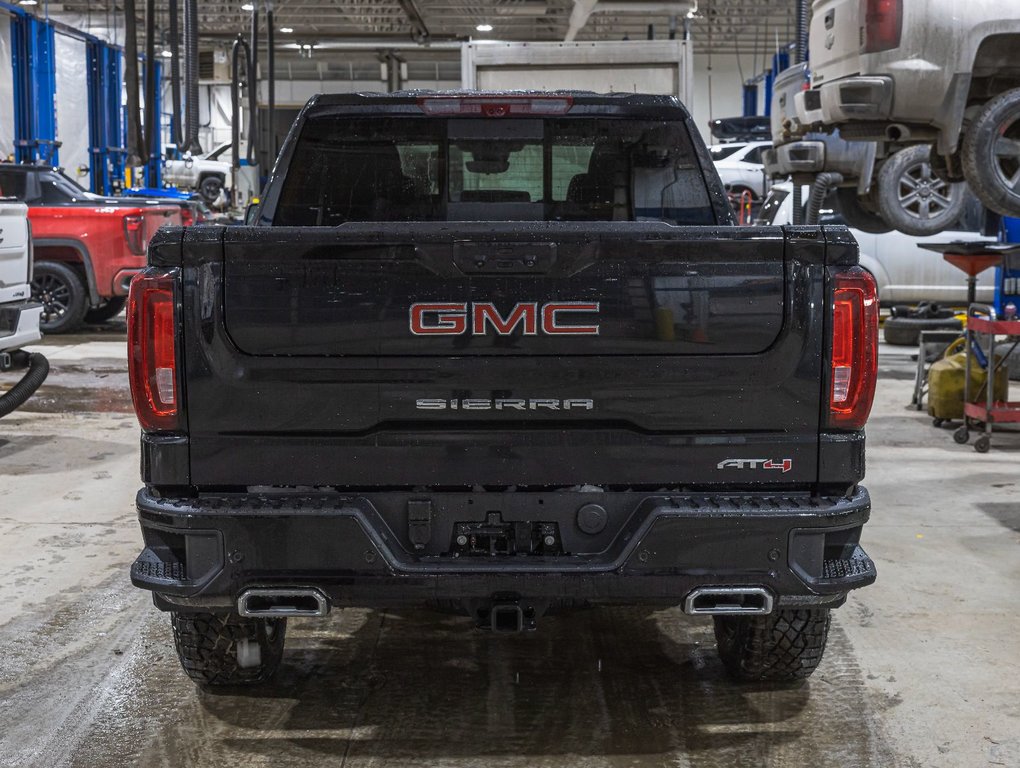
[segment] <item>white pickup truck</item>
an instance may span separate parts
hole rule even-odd
[[[931,163],[937,176],[949,182],[965,181],[985,206],[1006,216],[1020,216],[1020,58],[1020,4],[1013,0],[814,0],[810,32],[811,87],[797,98],[798,118],[802,123],[818,122],[828,130],[836,126],[845,140],[878,142],[880,158],[907,147],[931,148]],[[933,192],[930,177],[913,186],[900,184],[892,171],[877,176],[880,196],[885,195],[889,202]]]
[[[924,301],[963,306],[967,300],[967,287],[965,274],[948,263],[938,254],[919,247],[923,243],[984,240],[975,223],[969,226],[967,222],[958,221],[949,229],[935,236],[914,236],[895,231],[871,233],[850,227],[860,247],[860,265],[874,276],[881,304],[917,304]],[[788,182],[774,184],[759,213],[760,223],[779,226],[791,224],[793,211],[792,184]],[[988,270],[978,275],[977,300],[986,303],[994,301],[995,283],[993,270]],[[818,224],[846,223],[835,210],[822,208]],[[809,188],[805,186],[802,193],[803,200],[808,200]]]
[[[164,165],[163,180],[181,189],[196,189],[207,204],[212,205],[216,203],[222,192],[231,190],[231,143],[225,143],[220,145],[207,154],[193,157],[189,153],[175,158],[176,148],[168,145]],[[242,153],[245,151],[242,144]]]
[[[40,340],[40,318],[43,306],[31,300],[30,282],[33,269],[31,237],[27,205],[10,198],[0,198],[0,372],[28,367],[24,377],[9,388],[0,383],[0,416],[7,415],[31,396],[46,377],[49,365],[42,355],[23,352],[24,346]]]

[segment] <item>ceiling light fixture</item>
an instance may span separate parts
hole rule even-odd
[[[281,27],[279,31],[285,34],[289,34],[294,32],[294,29],[290,27]]]
[[[25,6],[36,6],[39,2],[36,0],[20,0],[20,5]]]
[[[161,51],[161,56],[165,58],[171,58],[173,57],[173,53],[169,50],[165,49]]]
[[[254,4],[250,3],[246,3],[241,6],[241,10],[245,12],[250,12],[254,10]]]
[[[479,32],[490,32],[493,30],[493,26],[487,23],[483,23],[476,26],[476,30]]]

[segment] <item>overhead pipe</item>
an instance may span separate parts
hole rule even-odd
[[[124,0],[125,31],[124,76],[127,103],[126,130],[127,155],[126,162],[128,166],[135,167],[141,165],[144,148],[140,113],[138,63],[137,24],[135,0]]]
[[[251,89],[252,80],[250,69],[251,62],[249,45],[239,33],[232,46],[231,61],[231,82],[230,87],[232,114],[231,127],[232,188],[232,195],[236,197],[238,190],[238,173],[240,168],[239,125],[240,100],[239,87],[239,62],[240,54],[244,53],[244,61],[246,73],[246,81]],[[251,142],[249,137],[249,154],[251,150]]]
[[[168,0],[169,18],[168,45],[171,53],[170,62],[172,112],[171,116],[170,135],[171,143],[180,148],[183,142],[181,131],[181,92],[180,69],[180,40],[178,0]]]
[[[158,145],[158,138],[156,133],[159,129],[158,115],[155,107],[158,100],[157,94],[155,40],[155,0],[145,0],[145,65],[144,74],[145,102],[143,152],[147,164],[152,163],[154,159],[152,155]]]
[[[412,38],[416,41],[424,41],[429,38],[430,33],[424,20],[414,0],[398,0],[398,3],[408,20],[412,28]]]
[[[573,0],[573,5],[569,19],[568,28],[563,42],[571,42],[586,25],[591,15],[597,13],[633,14],[666,16],[670,15],[685,16],[698,10],[698,0]]]
[[[196,154],[203,153],[199,138],[200,111],[199,104],[198,63],[198,0],[184,0],[184,41],[185,141],[182,150]]]
[[[257,91],[258,65],[258,4],[255,3],[251,15],[248,72],[247,82],[248,88],[249,113],[248,118],[248,143],[246,157],[249,163],[255,163],[258,156],[256,152],[257,144],[257,127],[256,116],[258,95]]]
[[[810,17],[810,4],[811,0],[797,0],[795,24],[796,25],[795,46],[795,64],[803,63],[807,61],[808,53],[809,33],[808,20]]]
[[[381,38],[374,40],[344,41],[323,41],[315,43],[315,51],[355,52],[364,51],[378,52],[383,51],[414,51],[422,53],[437,52],[460,51],[465,43],[453,40],[443,41],[431,41],[426,44],[419,44],[411,42],[394,42],[390,39]],[[299,43],[283,43],[276,47],[282,50],[290,49],[295,50]]]
[[[267,21],[267,55],[268,77],[268,99],[267,133],[268,145],[266,149],[269,156],[267,165],[271,166],[275,161],[277,152],[275,128],[275,90],[276,86],[274,36],[275,28],[273,7],[271,3],[267,3],[266,17]]]

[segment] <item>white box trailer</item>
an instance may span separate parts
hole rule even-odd
[[[637,40],[631,41],[563,42],[475,42],[462,45],[462,86],[467,89],[490,90],[587,90],[599,93],[619,92],[675,95],[690,109],[693,96],[693,56],[690,42],[682,40]]]

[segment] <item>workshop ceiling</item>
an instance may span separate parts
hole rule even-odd
[[[277,29],[292,29],[278,37],[304,43],[365,39],[408,41],[426,31],[429,39],[563,40],[567,32],[574,0],[274,0]],[[688,21],[699,52],[762,54],[793,39],[796,0],[699,0],[697,12]],[[661,0],[614,0],[611,11],[594,13],[576,37],[581,40],[645,39],[652,24],[656,38],[667,37],[672,15],[681,36],[684,19],[674,16],[678,3]],[[250,14],[240,8],[245,1],[213,2],[199,0],[200,34],[207,39],[228,38],[246,30]],[[116,24],[113,13],[123,14],[123,0],[83,0],[79,2],[48,3],[50,11],[91,17],[91,24]],[[156,3],[161,20],[166,18],[166,0]],[[478,25],[492,25],[491,32],[478,32]],[[145,0],[137,0],[138,11],[141,15]],[[624,6],[633,4],[633,12]]]

